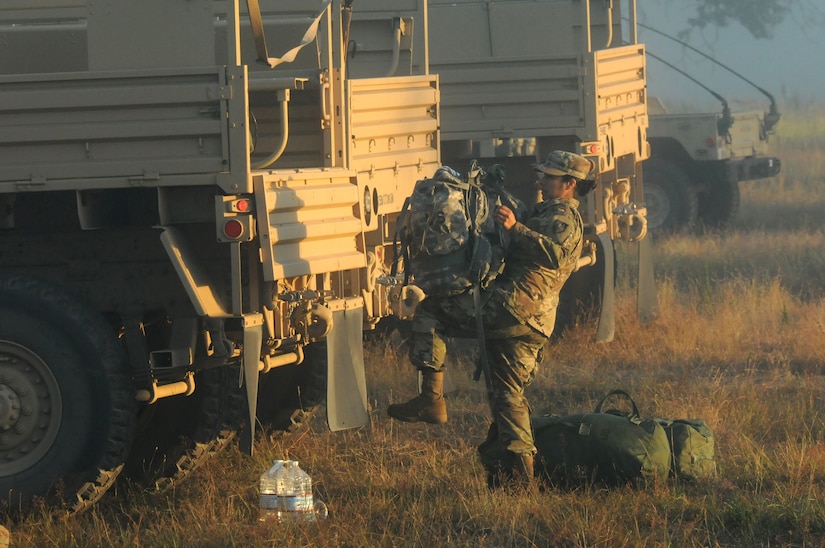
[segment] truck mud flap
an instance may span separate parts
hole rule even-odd
[[[603,261],[603,265],[604,273],[602,283],[602,300],[598,326],[595,338],[596,342],[608,342],[612,341],[615,333],[615,259],[613,243],[608,233],[603,232],[598,234],[599,242],[599,259]]]
[[[330,430],[337,431],[367,425],[369,418],[367,403],[363,348],[363,307],[359,299],[347,299],[342,309],[333,306],[333,327],[327,338],[328,377],[327,388],[327,417]]]
[[[638,262],[637,311],[640,322],[647,322],[655,320],[659,314],[659,310],[658,299],[655,285],[651,238],[648,236],[638,241]]]
[[[248,428],[242,429],[239,443],[241,451],[251,456],[253,452],[256,418],[259,372],[259,365],[263,335],[263,316],[259,314],[251,314],[244,317],[243,361],[242,382],[245,386],[248,406]]]

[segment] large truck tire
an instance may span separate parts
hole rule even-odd
[[[648,231],[675,232],[694,228],[698,218],[698,198],[689,178],[683,170],[674,164],[660,157],[652,157],[643,163],[644,185],[644,197],[647,214]]]
[[[301,364],[278,367],[260,377],[259,384],[259,396],[257,410],[257,419],[266,430],[275,435],[289,434],[301,430],[316,413],[319,408],[326,400],[327,384],[327,344],[325,340],[307,344],[304,350],[304,359]]]
[[[585,326],[589,329],[597,330],[602,307],[605,291],[615,291],[615,275],[613,279],[613,286],[605,288],[605,250],[601,240],[596,239],[597,248],[596,263],[573,272],[565,283],[560,292],[555,325],[552,339],[560,339],[567,330]],[[617,266],[615,253],[611,253],[613,260],[613,273]],[[611,240],[609,245],[614,246]]]
[[[175,396],[159,400],[141,410],[139,428],[133,449],[127,460],[123,477],[134,484],[140,485],[162,492],[178,483],[228,446],[235,438],[241,426],[246,406],[244,389],[239,386],[239,365],[233,365],[203,370],[195,374],[195,392],[190,396]]]
[[[122,468],[134,434],[135,401],[126,354],[110,327],[101,316],[55,285],[28,277],[0,274],[0,499],[10,512],[26,509],[34,499],[45,498],[51,505],[64,506],[74,513],[90,507],[112,486]]]
[[[738,181],[721,180],[717,179],[709,181],[708,192],[700,195],[698,212],[700,221],[708,228],[717,229],[726,229],[732,222],[738,213],[740,202],[740,191]]]

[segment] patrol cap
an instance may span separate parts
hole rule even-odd
[[[587,179],[595,164],[590,160],[580,155],[567,151],[557,150],[550,153],[545,162],[537,164],[535,166],[536,171],[556,176],[570,175],[578,179],[583,180]]]

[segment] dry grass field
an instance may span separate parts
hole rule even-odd
[[[414,395],[414,375],[398,339],[373,340],[366,352],[371,423],[362,429],[331,434],[317,417],[303,433],[280,439],[259,432],[254,458],[230,449],[163,496],[121,486],[83,516],[65,517],[38,509],[11,526],[13,546],[291,546],[404,547],[467,546],[479,547],[754,546],[825,546],[825,107],[796,104],[780,123],[773,143],[784,169],[777,179],[743,184],[741,215],[729,232],[664,236],[654,238],[660,316],[656,322],[641,324],[634,318],[633,247],[620,244],[616,340],[608,344],[593,344],[591,331],[585,326],[552,346],[534,384],[528,390],[535,414],[589,411],[606,391],[620,387],[632,393],[644,417],[705,418],[716,437],[719,478],[691,485],[671,481],[642,488],[555,490],[519,497],[488,490],[474,450],[486,433],[487,411],[483,382],[472,382],[472,359],[454,355],[450,363],[449,424],[439,427],[392,422],[386,415],[386,404]],[[329,505],[329,519],[313,524],[260,525],[256,522],[258,477],[275,457],[297,459],[315,480],[315,495]]]

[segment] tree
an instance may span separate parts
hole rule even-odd
[[[688,19],[688,23],[693,27],[701,29],[711,25],[721,28],[727,27],[731,22],[738,22],[750,32],[754,37],[765,39],[772,38],[774,27],[781,23],[788,14],[796,0],[725,0],[695,0],[697,4],[696,16]]]
[[[769,39],[773,37],[774,30],[786,17],[793,15],[799,21],[801,26],[822,26],[825,22],[825,12],[820,4],[820,0],[689,0],[682,3],[683,8],[689,5],[695,6],[695,15],[687,19],[688,27],[679,34],[684,39],[694,30],[702,30],[709,28],[723,29],[734,23],[740,24],[758,39]]]

